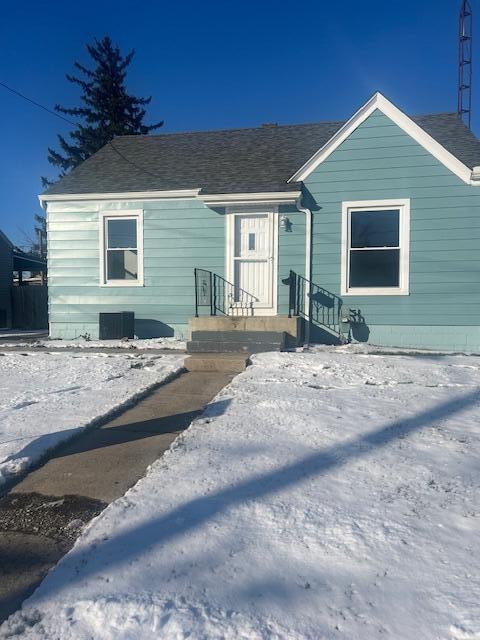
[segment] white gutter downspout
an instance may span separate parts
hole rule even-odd
[[[306,320],[305,339],[304,346],[308,346],[310,342],[311,307],[311,290],[312,244],[312,227],[313,215],[310,209],[301,205],[301,196],[297,202],[297,209],[305,214],[306,226],[305,266],[305,278],[308,283],[308,289],[304,304],[304,312]]]

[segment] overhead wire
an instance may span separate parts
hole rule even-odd
[[[32,99],[15,89],[0,81],[0,86],[17,96],[50,114],[62,120],[75,127],[77,127],[79,123],[76,123],[36,101]],[[152,177],[159,178],[160,176],[151,172],[128,158],[113,145],[112,141],[108,141],[107,144],[121,159],[133,166],[138,170]]]

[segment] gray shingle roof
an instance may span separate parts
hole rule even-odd
[[[113,143],[119,154],[108,144],[44,193],[52,194],[128,192],[201,188],[203,193],[240,193],[272,191],[288,191],[299,187],[285,182],[345,123],[341,122],[322,123],[278,126],[144,136],[127,136],[116,138]],[[480,165],[480,142],[459,119],[455,113],[411,117],[427,132],[468,167]]]

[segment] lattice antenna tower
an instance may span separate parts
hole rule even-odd
[[[472,81],[472,10],[469,0],[463,0],[460,10],[459,21],[459,48],[458,71],[458,104],[457,111],[458,115],[469,128],[471,127]]]

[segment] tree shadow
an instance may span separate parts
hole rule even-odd
[[[328,473],[332,469],[344,466],[351,460],[367,455],[371,451],[384,447],[394,440],[404,438],[412,433],[464,410],[478,402],[480,398],[480,389],[471,392],[405,419],[391,422],[362,436],[340,445],[331,446],[268,473],[258,474],[238,484],[228,486],[212,494],[192,499],[181,506],[140,526],[134,527],[102,542],[97,551],[105,558],[115,557],[115,565],[124,565],[153,545],[166,545],[171,540],[199,527],[207,521],[237,505],[262,498],[302,483],[312,477]],[[78,564],[82,567],[76,574],[70,573],[68,585],[62,583],[62,574],[53,574],[46,584],[40,598],[50,597],[65,586],[69,586],[95,573],[99,569],[96,562],[87,563],[83,556],[91,551],[91,548],[70,552],[69,563],[74,566]]]
[[[203,409],[196,409],[190,411],[133,422],[129,422],[108,426],[112,419],[111,415],[108,420],[83,428],[76,428],[44,434],[32,440],[21,449],[8,456],[3,462],[14,462],[23,458],[31,458],[37,461],[28,469],[29,473],[53,459],[79,454],[121,444],[131,443],[148,438],[168,434],[179,434],[189,426],[193,420],[203,414]],[[211,403],[206,407],[204,416],[219,417],[224,413],[231,402],[231,398],[224,398]],[[7,477],[7,486],[1,488],[5,491],[21,481],[25,473]]]

